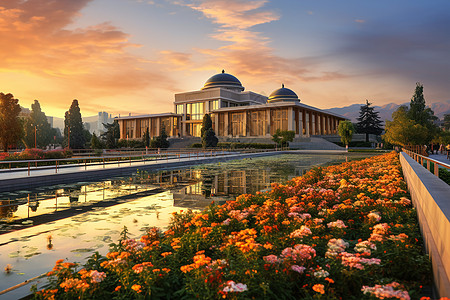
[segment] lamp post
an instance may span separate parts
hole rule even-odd
[[[35,144],[35,150],[37,147],[37,128],[35,124],[34,128],[34,132]]]

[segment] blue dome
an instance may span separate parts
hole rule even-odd
[[[268,98],[268,102],[270,103],[274,102],[289,101],[300,101],[296,93],[291,90],[292,89],[285,88],[283,83],[282,87],[272,92]]]
[[[208,79],[204,85],[203,89],[202,90],[211,88],[222,87],[241,90],[243,92],[244,88],[239,80],[234,76],[224,72],[226,71],[222,70],[222,73],[217,74]]]

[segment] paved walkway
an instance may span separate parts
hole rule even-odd
[[[448,165],[449,168],[450,166],[450,159],[447,159],[447,158],[446,154],[430,154],[429,157],[431,159],[433,159]]]

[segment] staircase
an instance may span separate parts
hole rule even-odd
[[[345,150],[345,148],[339,146],[322,138],[318,137],[312,137],[308,138],[298,138],[294,139],[294,141],[289,144],[290,149],[311,150]]]

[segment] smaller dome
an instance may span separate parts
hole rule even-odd
[[[290,89],[284,87],[284,84],[282,84],[282,87],[272,92],[268,98],[268,103],[280,102],[285,101],[289,101],[300,102],[300,100],[295,92]]]
[[[244,88],[239,80],[234,76],[225,72],[223,69],[221,73],[214,75],[207,80],[202,89],[203,90],[211,88],[222,87],[232,89],[236,89],[242,91],[244,90]]]

